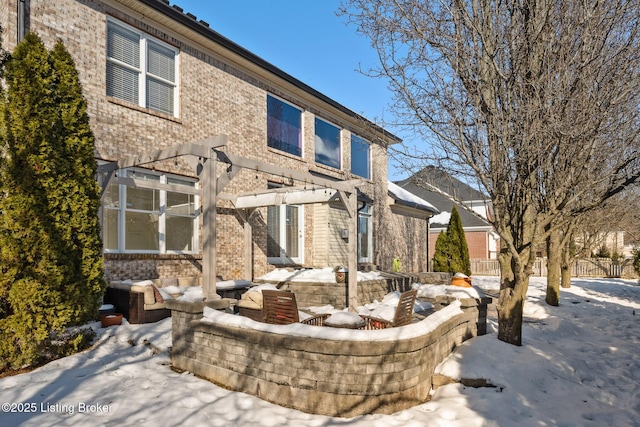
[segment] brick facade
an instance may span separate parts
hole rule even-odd
[[[469,259],[490,259],[489,244],[489,231],[466,231],[465,236],[469,252]],[[432,260],[435,250],[435,244],[439,234],[439,232],[432,232],[429,235],[429,259]]]
[[[400,225],[399,219],[394,221],[386,202],[388,166],[386,145],[395,141],[385,136],[381,129],[296,81],[288,80],[239,54],[228,50],[206,35],[208,29],[186,15],[176,18],[174,9],[160,2],[152,8],[141,2],[86,0],[31,0],[27,2],[29,29],[39,35],[49,49],[60,38],[74,58],[80,77],[96,142],[96,159],[108,161],[201,140],[214,135],[228,135],[225,152],[298,171],[314,171],[340,180],[356,178],[350,174],[350,137],[353,132],[371,142],[372,177],[359,190],[375,202],[373,228],[375,262],[387,269],[394,256],[402,256],[404,265],[418,271],[427,269],[418,254],[426,237],[426,229],[421,223]],[[176,117],[159,113],[106,96],[106,26],[108,16],[179,49],[178,75],[179,105]],[[197,254],[182,256],[122,254],[106,255],[105,272],[108,280],[126,278],[139,279],[177,274],[181,276],[197,274],[201,269],[202,240]],[[217,273],[225,279],[244,279],[245,241],[241,217],[228,201],[217,202]],[[303,112],[303,152],[300,158],[267,147],[266,94],[272,94],[299,107]],[[317,115],[341,128],[342,152],[342,170],[315,164],[313,123]],[[250,218],[253,234],[252,242],[253,276],[258,277],[274,268],[266,260],[266,208],[261,208]],[[234,194],[266,189],[269,182],[289,185],[288,179],[243,169],[223,191]],[[0,1],[0,14],[5,49],[12,51],[17,42],[16,1]],[[314,204],[304,206],[304,265],[316,265],[314,249]],[[185,159],[154,163],[155,170],[195,177],[195,172]]]

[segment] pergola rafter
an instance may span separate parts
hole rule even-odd
[[[201,188],[193,190],[202,196],[203,230],[202,234],[203,252],[202,270],[203,280],[203,292],[206,300],[216,298],[216,201],[220,199],[231,201],[235,208],[240,211],[244,221],[246,254],[245,252],[245,275],[252,276],[252,257],[251,253],[252,235],[249,217],[256,208],[283,204],[305,204],[341,202],[349,214],[348,267],[351,272],[357,272],[357,187],[364,182],[360,180],[337,181],[317,176],[307,172],[289,169],[223,152],[222,148],[227,144],[227,135],[208,137],[201,141],[153,151],[135,156],[129,156],[100,166],[97,171],[103,179],[100,181],[103,197],[110,183],[120,183],[135,186],[150,186],[169,189],[170,184],[153,184],[143,183],[132,178],[114,176],[116,170],[146,165],[156,162],[184,156],[198,157],[199,161],[194,166],[201,183]],[[264,173],[301,183],[301,186],[281,188],[235,195],[225,194],[221,192],[233,179],[241,169]],[[348,282],[348,304],[350,311],[357,311],[357,274],[350,274]],[[227,170],[218,176],[216,170],[218,161],[227,164]]]

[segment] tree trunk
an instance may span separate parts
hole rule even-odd
[[[500,290],[499,302],[497,306],[498,316],[498,339],[504,342],[518,346],[522,346],[522,325],[524,302],[524,298],[519,295],[514,288],[509,287]]]
[[[501,287],[497,306],[498,318],[498,339],[507,343],[520,346],[522,345],[522,325],[524,302],[528,286],[528,277],[525,273],[523,264],[517,261],[514,256],[503,253],[499,257],[501,269]]]
[[[570,243],[570,239],[564,246],[562,251],[561,262],[561,288],[571,288],[571,260]]]
[[[551,232],[547,239],[547,276],[546,303],[552,306],[559,306],[560,290],[561,262],[561,257],[562,253],[561,248],[561,235],[560,231],[556,230]]]

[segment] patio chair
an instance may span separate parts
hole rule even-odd
[[[365,320],[365,325],[362,329],[370,330],[373,329],[382,329],[407,325],[411,323],[414,309],[414,305],[417,294],[417,290],[414,289],[403,293],[400,296],[398,305],[396,309],[393,321],[382,319],[364,315],[360,316]]]
[[[262,290],[263,302],[263,322],[271,324],[290,324],[299,322],[305,324],[317,326],[323,326],[325,319],[330,315],[326,314],[322,314],[300,321],[296,299],[294,293],[285,291],[267,290]]]

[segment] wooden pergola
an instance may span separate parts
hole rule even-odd
[[[98,170],[103,198],[108,185],[120,183],[133,187],[178,190],[174,185],[155,182],[140,181],[133,178],[117,177],[115,172],[120,169],[146,165],[156,162],[187,156],[201,183],[201,188],[192,191],[201,196],[203,224],[202,240],[203,248],[202,270],[203,282],[203,291],[206,300],[216,298],[216,204],[218,199],[230,201],[238,211],[243,219],[245,246],[245,258],[244,272],[246,277],[252,279],[252,230],[249,220],[250,216],[257,208],[277,205],[290,204],[298,205],[320,203],[341,202],[349,216],[348,229],[348,268],[350,272],[357,272],[357,187],[362,184],[361,180],[336,181],[313,175],[309,172],[297,171],[226,153],[223,149],[227,143],[227,135],[212,137],[196,142],[154,151],[140,155],[128,157],[99,166]],[[300,185],[234,195],[223,193],[224,189],[242,169],[269,174],[296,182]],[[348,310],[355,312],[358,305],[357,292],[357,274],[348,274]],[[226,165],[226,170],[218,175],[218,161]]]

